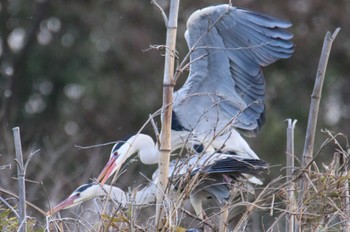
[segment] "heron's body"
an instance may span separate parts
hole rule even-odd
[[[247,159],[240,157],[235,154],[231,154],[207,152],[208,153],[197,154],[193,155],[189,158],[182,158],[174,160],[170,163],[169,174],[169,179],[173,190],[182,192],[185,191],[189,193],[191,203],[197,215],[201,215],[203,211],[202,204],[203,196],[214,198],[220,205],[229,198],[232,184],[238,181],[256,184],[262,184],[262,182],[254,176],[267,169],[267,165],[265,161],[252,159]],[[64,201],[56,206],[49,212],[52,214],[60,210],[74,206],[98,196],[105,196],[109,195],[116,202],[124,207],[130,202],[129,197],[120,189],[116,187],[105,184],[101,185],[97,184],[86,184],[79,187]],[[151,182],[147,184],[144,188],[136,192],[132,202],[135,205],[145,206],[155,201],[156,199],[158,176],[158,169],[153,175]]]

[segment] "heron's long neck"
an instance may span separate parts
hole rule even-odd
[[[159,157],[159,152],[157,147],[153,140],[150,136],[143,134],[139,134],[134,136],[130,139],[131,141],[131,152],[132,150],[135,152],[139,152],[139,156],[141,161],[145,164],[154,164],[158,163]]]
[[[156,201],[156,193],[157,188],[155,184],[151,183],[145,187],[139,191],[137,191],[133,197],[132,193],[129,197],[124,191],[119,188],[114,186],[106,185],[106,184],[102,186],[96,185],[97,191],[96,189],[96,194],[99,196],[106,196],[110,194],[110,197],[115,201],[125,207],[127,203],[130,202],[133,204],[142,206],[143,205],[147,205],[151,203]]]
[[[127,201],[127,197],[124,191],[117,187],[104,184],[102,187],[100,185],[96,185],[97,190],[96,192],[98,196],[108,196],[108,195],[115,201],[119,203],[123,206],[126,206]]]
[[[143,163],[148,164],[154,164],[158,162],[159,153],[157,148],[153,140],[150,136],[143,134],[137,134],[128,139],[126,143],[118,150],[120,154],[116,163],[117,164],[117,168],[115,169],[119,170],[119,169],[124,162],[132,155],[136,153],[138,153],[140,158]]]

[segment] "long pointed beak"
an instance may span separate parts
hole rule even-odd
[[[46,213],[48,215],[52,215],[63,209],[64,209],[74,206],[74,200],[78,197],[76,196],[72,196],[70,197],[69,197],[57,205],[52,209]]]
[[[116,162],[117,156],[112,156],[104,168],[101,172],[97,179],[97,180],[101,185],[105,184],[105,183],[107,180],[113,173],[112,173],[114,168],[116,165],[115,160]]]

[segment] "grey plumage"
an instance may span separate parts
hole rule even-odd
[[[265,83],[261,67],[266,66],[282,58],[289,58],[294,50],[294,46],[290,39],[294,36],[285,29],[291,26],[289,22],[262,14],[226,5],[220,5],[205,8],[192,14],[188,21],[185,36],[188,46],[191,50],[190,61],[190,72],[185,84],[174,96],[174,110],[181,125],[188,130],[193,130],[198,134],[212,135],[229,125],[227,132],[236,127],[248,135],[255,135],[264,122],[264,105]]]

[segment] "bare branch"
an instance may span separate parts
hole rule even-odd
[[[168,23],[168,19],[163,9],[158,3],[156,0],[151,0],[151,4],[155,5],[158,9],[160,12],[162,16],[163,20],[165,24],[165,27],[167,27]]]
[[[23,156],[21,144],[20,131],[19,127],[16,127],[11,130],[13,130],[15,149],[16,152],[17,168],[18,183],[19,199],[18,207],[19,211],[20,223],[23,223],[23,226],[21,226],[19,231],[21,232],[25,232],[26,230],[26,206],[25,201],[26,203],[26,197],[25,192],[26,194],[25,185],[25,169],[23,163]]]
[[[290,183],[287,188],[288,197],[289,203],[290,204],[285,207],[288,207],[289,213],[286,214],[286,231],[291,232],[295,231],[295,224],[297,219],[296,218],[294,214],[297,209],[297,206],[295,196],[295,183],[293,180],[292,182],[294,170],[294,159],[295,155],[294,150],[294,131],[297,120],[287,119],[288,124],[287,131],[287,138],[286,159],[286,178],[287,182],[291,182]]]
[[[8,165],[2,165],[0,166],[0,170],[9,169],[13,168],[12,167],[11,164],[6,164]]]
[[[25,164],[24,169],[24,173],[26,173],[27,167],[30,161],[33,157],[33,156],[39,152],[40,150],[41,149],[37,149],[37,150],[31,153],[28,158]]]
[[[159,131],[153,118],[155,117],[153,116],[150,114],[149,113],[149,118],[153,128],[156,136],[156,140],[158,144],[159,147],[160,144],[160,136]]]

